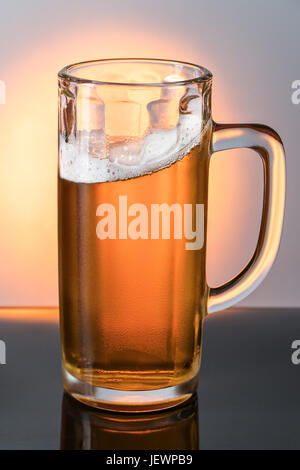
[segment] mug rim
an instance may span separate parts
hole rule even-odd
[[[114,86],[141,87],[162,87],[183,86],[191,84],[208,82],[212,80],[212,73],[204,67],[193,63],[175,60],[144,58],[111,58],[107,59],[100,59],[78,62],[66,66],[58,72],[58,77],[60,78],[74,83],[83,84],[108,85]],[[183,67],[187,67],[196,71],[199,75],[199,76],[182,80],[166,82],[149,83],[145,82],[123,82],[105,81],[89,79],[76,76],[71,73],[74,68],[82,68],[94,64],[112,63],[125,62],[146,62],[159,64],[160,63],[164,63],[168,65],[177,65]]]

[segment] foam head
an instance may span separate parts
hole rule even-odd
[[[113,96],[109,95],[110,91],[103,89],[89,89],[82,100],[74,100],[74,104],[77,108],[74,128],[70,136],[63,132],[60,135],[60,177],[74,182],[89,183],[96,183],[123,180],[148,174],[168,166],[179,160],[200,142],[203,129],[202,114],[202,99],[195,85],[188,87],[152,88],[143,94],[141,89],[115,90]],[[88,107],[86,101],[91,96],[92,106]],[[91,111],[91,119],[88,118]],[[80,109],[84,106],[85,110]]]

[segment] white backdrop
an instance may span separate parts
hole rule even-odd
[[[270,274],[260,287],[241,304],[249,306],[300,306],[300,252],[298,246],[300,231],[299,205],[300,193],[299,123],[300,106],[291,102],[292,82],[300,78],[299,32],[300,2],[296,0],[232,0],[208,2],[203,0],[84,0],[44,0],[8,1],[0,0],[0,79],[6,83],[6,103],[0,106],[0,305],[57,305],[56,220],[56,72],[66,64],[81,60],[110,57],[152,57],[176,59],[198,63],[210,69],[214,75],[213,110],[217,122],[261,122],[275,128],[283,139],[287,155],[288,183],[285,222],[280,252]],[[211,173],[208,278],[211,285],[223,282],[235,274],[249,258],[255,246],[259,224],[262,179],[260,162],[250,150],[221,153],[213,160]]]

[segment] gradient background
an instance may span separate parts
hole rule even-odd
[[[241,303],[245,306],[300,306],[300,252],[298,245],[300,230],[299,208],[300,188],[299,182],[300,164],[298,150],[300,105],[292,105],[292,81],[300,79],[299,40],[300,1],[294,0],[220,0],[209,3],[202,0],[77,0],[68,1],[44,0],[0,1],[0,80],[5,80],[7,92],[6,103],[0,107],[0,306],[57,306],[56,187],[57,150],[57,71],[67,64],[88,59],[115,57],[151,57],[175,59],[198,63],[210,69],[214,74],[213,107],[214,119],[218,122],[261,122],[269,125],[279,132],[285,144],[287,159],[288,181],[286,211],[282,242],[277,259],[268,277],[257,290]],[[262,168],[258,158],[251,150],[219,152],[213,159],[210,182],[208,280],[211,285],[222,283],[238,272],[251,256],[255,246],[259,228],[262,199]]]

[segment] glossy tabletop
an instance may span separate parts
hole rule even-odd
[[[180,408],[154,414],[140,415],[120,415],[91,409],[63,394],[60,365],[60,352],[58,318],[58,309],[0,309],[0,339],[6,344],[6,364],[0,364],[0,449],[166,449],[300,449],[300,366],[291,361],[293,340],[300,340],[300,309],[248,309],[236,308],[209,316],[205,321],[202,359],[197,399],[192,400]]]

